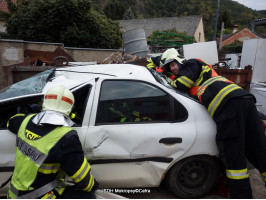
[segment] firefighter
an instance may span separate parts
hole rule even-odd
[[[41,112],[37,114],[18,114],[10,118],[7,125],[8,129],[12,132],[17,135],[16,140],[16,150],[15,167],[8,193],[8,198],[41,198],[45,199],[58,198],[78,199],[79,198],[95,198],[94,192],[97,188],[98,184],[91,173],[91,169],[90,165],[84,156],[84,153],[76,131],[70,127],[75,123],[68,117],[74,105],[74,96],[70,91],[63,86],[56,86],[48,90],[45,94]],[[63,182],[67,174],[74,182],[73,186],[67,185]]]
[[[147,61],[148,63],[146,67],[150,69],[153,69],[157,71],[158,72],[163,73],[163,67],[162,67],[166,58],[172,55],[179,55],[178,51],[176,49],[172,48],[168,49],[163,53],[163,54],[159,56],[155,56],[148,59]],[[171,75],[169,74],[168,74],[169,76]]]
[[[134,122],[147,121],[151,121],[151,118],[144,116],[137,111],[133,111],[129,108],[128,104],[124,101],[121,103],[122,102],[111,103],[109,109],[112,113],[112,119],[114,122],[118,122],[118,121],[122,123],[125,122]]]
[[[211,116],[216,123],[217,130],[216,141],[220,156],[225,166],[230,198],[252,198],[252,193],[246,161],[246,158],[260,171],[262,179],[266,184],[266,138],[255,104],[256,100],[254,96],[232,82],[223,77],[218,75],[212,68],[212,66],[199,59],[192,59],[186,60],[177,56],[169,56],[165,62],[165,67],[171,70],[177,77],[173,80],[167,79],[170,84],[174,87],[184,91],[189,91],[189,93],[197,97],[201,103],[205,106]]]

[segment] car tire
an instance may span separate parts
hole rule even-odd
[[[172,167],[167,175],[166,180],[167,187],[179,198],[198,198],[203,196],[211,192],[215,187],[218,183],[222,176],[222,172],[220,163],[217,158],[209,156],[194,156],[185,159],[177,163]]]

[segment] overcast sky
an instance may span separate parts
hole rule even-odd
[[[235,1],[246,6],[246,7],[251,8],[255,10],[266,10],[266,0],[232,0]]]

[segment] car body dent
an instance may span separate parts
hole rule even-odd
[[[142,181],[143,185],[140,185],[139,180],[145,177],[150,181],[149,186],[158,186],[170,163],[182,156],[191,146],[193,144],[196,137],[196,129],[194,121],[194,116],[191,112],[193,110],[189,110],[188,118],[184,122],[166,123],[139,124],[95,125],[96,115],[102,80],[101,79],[96,83],[94,98],[94,104],[92,107],[92,115],[90,121],[90,125],[86,134],[85,143],[84,147],[86,156],[89,159],[93,166],[92,171],[98,181],[107,185],[108,182],[116,182],[119,178],[116,173],[118,162],[119,164],[119,168],[125,168],[119,172],[119,176],[124,177],[131,173],[134,173],[134,182],[130,177],[130,183],[125,184],[126,179],[110,185],[107,187],[130,187],[137,184],[140,186],[147,186],[147,181]],[[158,143],[163,138],[182,138],[182,143],[170,144]],[[105,176],[102,176],[102,167],[106,166],[108,164],[108,181],[107,181]],[[152,83],[165,91],[166,89],[156,82]],[[132,168],[127,165],[134,165],[136,169],[136,172],[132,172]],[[150,166],[153,170],[147,170],[144,166]],[[185,96],[183,102],[188,101]],[[101,177],[97,175],[101,173]]]
[[[156,81],[151,73],[144,67],[138,66],[137,71],[134,65],[121,66],[115,65],[95,65],[78,67],[62,68],[55,72],[55,78],[44,87],[42,95],[51,87],[63,84],[74,91],[86,85],[91,85],[90,94],[85,109],[86,109],[81,127],[73,127],[77,131],[86,157],[91,164],[93,173],[102,188],[133,187],[154,187],[158,186],[169,169],[175,164],[184,158],[196,155],[207,155],[216,156],[218,153],[215,141],[216,126],[204,107],[194,100],[175,92]],[[132,80],[132,79],[154,85],[167,93],[181,103],[187,110],[188,114],[188,118],[182,122],[154,123],[132,123],[105,125],[95,125],[101,86],[102,82],[106,80]],[[0,130],[5,146],[0,145],[0,167],[14,166],[15,146],[15,135],[6,130]],[[159,143],[163,139],[168,139],[177,143]],[[7,173],[5,174],[1,173],[0,180],[3,183],[7,178],[2,178],[3,176],[8,177]],[[124,70],[117,71],[119,68]]]
[[[109,167],[109,164],[92,165],[92,172],[96,178],[97,182],[99,180],[101,188],[124,188],[149,187],[155,187],[160,185],[161,176],[167,167],[169,163],[151,162],[137,162],[133,163],[114,163],[112,166],[112,170],[107,170],[106,165]],[[123,176],[123,174],[127,174],[127,176]],[[116,179],[113,178],[116,177]],[[129,171],[130,168],[130,173]]]

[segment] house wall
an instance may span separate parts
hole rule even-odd
[[[244,29],[238,33],[229,38],[222,42],[222,46],[231,44],[232,43],[236,40],[242,41],[252,39],[259,38],[259,37],[252,33],[249,29],[246,28]]]
[[[0,32],[5,32],[6,28],[4,26],[5,23],[1,21],[0,22]]]
[[[203,23],[202,17],[197,28],[194,35],[195,39],[198,43],[201,42],[205,42],[205,37]]]

